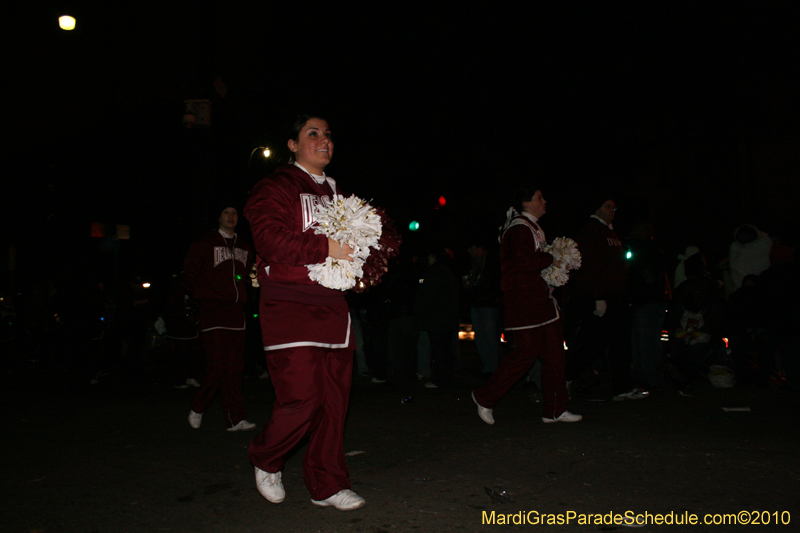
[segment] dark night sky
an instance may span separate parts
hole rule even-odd
[[[669,254],[695,242],[722,254],[736,225],[749,222],[793,240],[793,215],[800,168],[800,106],[798,102],[798,8],[790,1],[673,3],[541,2],[513,9],[485,2],[344,4],[178,1],[157,8],[123,0],[116,2],[43,2],[22,8],[16,23],[6,30],[6,53],[2,137],[3,165],[22,187],[5,213],[4,240],[23,245],[33,239],[42,253],[64,253],[75,239],[84,243],[91,220],[131,224],[131,256],[154,256],[148,267],[175,269],[189,241],[202,228],[209,199],[232,194],[242,198],[266,169],[256,160],[248,173],[248,154],[261,143],[284,146],[283,124],[296,110],[313,110],[331,118],[337,153],[328,172],[350,191],[386,207],[401,225],[413,218],[430,221],[428,237],[434,232],[450,246],[459,247],[471,226],[494,227],[507,206],[506,193],[524,180],[538,183],[550,202],[546,222],[549,235],[568,234],[588,215],[585,205],[595,189],[610,189],[618,196],[620,232],[638,218],[650,218]],[[211,97],[213,126],[207,132],[180,129],[184,98]],[[78,29],[70,34],[57,29],[56,16],[70,8],[78,20]],[[223,100],[210,85],[219,76],[229,90]],[[432,211],[439,194],[449,198],[445,212]]]

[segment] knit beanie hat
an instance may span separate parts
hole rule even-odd
[[[601,191],[596,193],[590,198],[589,211],[593,214],[605,204],[608,200],[614,200],[614,196],[610,192],[606,191]]]

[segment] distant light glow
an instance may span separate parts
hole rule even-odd
[[[439,205],[441,206],[445,206],[446,204],[446,199],[444,196],[440,196],[438,200]]]
[[[412,221],[408,226],[411,231],[416,231],[418,230],[420,226],[419,222],[415,221]]]
[[[628,251],[626,254],[626,258],[629,259],[631,259],[633,254],[631,253],[633,252]]]
[[[142,282],[142,287],[146,289],[151,287],[151,284],[148,282],[144,282],[143,284]]]
[[[72,17],[67,15],[62,15],[64,16],[59,17],[59,27],[64,30],[69,31],[75,29],[76,24],[76,20]]]
[[[271,154],[271,150],[268,148],[264,148],[262,152],[262,153],[265,158],[269,158]]]

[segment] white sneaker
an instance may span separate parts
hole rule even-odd
[[[565,422],[577,422],[582,420],[582,415],[574,414],[566,410],[562,414],[555,418],[549,418],[543,417],[542,420],[544,423]]]
[[[188,421],[191,427],[195,429],[199,429],[201,425],[202,419],[203,414],[194,412],[195,411],[190,411],[188,418]]]
[[[245,431],[253,429],[256,427],[256,424],[250,422],[244,419],[232,427],[228,428],[227,427],[227,431]]]
[[[256,484],[258,492],[266,499],[272,503],[280,503],[284,501],[285,497],[285,491],[281,480],[282,474],[280,471],[276,473],[269,473],[254,466]]]
[[[186,386],[187,385],[199,388],[201,386],[200,384],[196,379],[192,378],[187,378],[186,382]]]
[[[344,511],[355,510],[365,505],[365,499],[361,497],[351,490],[345,489],[324,500],[311,500],[313,504],[320,506],[332,506],[339,510]]]
[[[495,422],[493,416],[493,410],[481,406],[477,401],[474,395],[474,391],[470,394],[472,398],[477,407],[478,414],[482,421],[492,426]]]
[[[649,396],[649,391],[644,391],[634,388],[628,392],[619,394],[612,397],[613,401],[636,400],[643,399]]]

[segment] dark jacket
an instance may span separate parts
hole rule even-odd
[[[458,294],[459,290],[458,281],[447,267],[438,262],[427,268],[423,275],[423,280],[418,289],[414,306],[414,326],[421,331],[458,331],[460,322],[459,317],[459,311]]]

